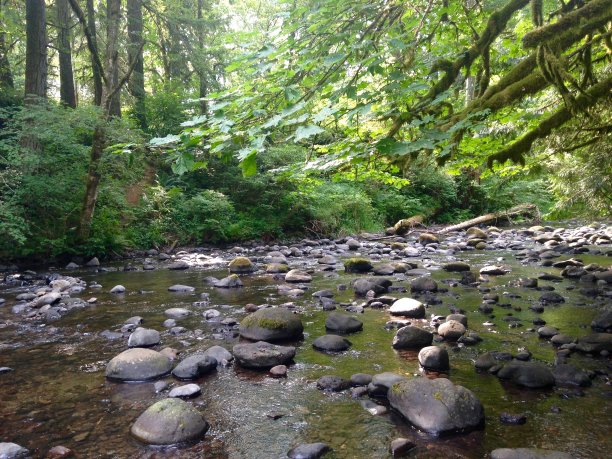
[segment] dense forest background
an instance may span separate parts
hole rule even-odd
[[[608,0],[217,0],[0,0],[0,258],[51,257],[74,254],[104,256],[130,249],[261,239],[266,241],[298,235],[322,236],[381,230],[403,218],[421,214],[429,222],[453,222],[522,203],[535,203],[548,219],[582,215],[608,217],[612,212],[612,2]]]

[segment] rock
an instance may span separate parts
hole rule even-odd
[[[408,325],[399,329],[393,339],[392,346],[396,349],[420,349],[426,346],[430,346],[433,340],[433,334],[428,331],[412,325]]]
[[[591,327],[594,331],[599,332],[608,332],[608,333],[612,331],[612,309],[603,312],[596,316],[591,323]]]
[[[576,349],[582,352],[591,353],[601,352],[603,351],[612,352],[612,334],[606,333],[592,333],[592,334],[579,338],[577,344]]]
[[[471,267],[467,263],[458,261],[454,262],[450,262],[443,265],[442,267],[445,271],[450,272],[463,272],[470,271]]]
[[[389,313],[393,315],[414,318],[425,318],[425,308],[423,304],[419,301],[411,298],[401,298],[396,301],[393,304],[389,309]]]
[[[562,303],[565,301],[563,297],[559,294],[555,292],[546,292],[540,296],[539,301],[540,303],[545,304],[557,304]]]
[[[61,294],[57,291],[53,291],[43,295],[37,298],[32,302],[31,306],[35,308],[39,308],[46,305],[51,305],[59,302],[61,298]]]
[[[74,452],[70,449],[64,446],[59,445],[57,446],[53,446],[47,453],[44,459],[58,459],[65,458],[74,457]]]
[[[597,280],[603,281],[608,284],[612,284],[612,270],[608,269],[609,270],[592,273],[593,274]]]
[[[141,325],[144,321],[142,317],[140,316],[134,316],[129,318],[123,323],[127,324],[136,325],[136,326]]]
[[[477,227],[471,227],[466,231],[466,235],[468,235],[470,239],[473,238],[483,239],[487,239],[488,236],[486,232],[481,229]]]
[[[178,260],[174,262],[169,264],[168,267],[169,270],[185,270],[189,268],[189,263],[184,260]]]
[[[508,273],[509,269],[501,266],[495,265],[489,265],[480,269],[480,271],[479,271],[481,275],[503,275]]]
[[[178,397],[179,398],[189,398],[197,396],[201,394],[201,389],[199,385],[191,383],[193,384],[188,384],[177,387],[173,389],[169,392],[168,396],[174,398]]]
[[[438,286],[437,282],[430,277],[420,277],[415,279],[411,282],[411,292],[434,292],[438,291]]]
[[[286,273],[290,270],[289,269],[288,265],[284,264],[276,263],[270,263],[266,265],[266,273],[272,274],[281,273]]]
[[[398,458],[405,457],[410,451],[416,447],[416,444],[404,438],[396,438],[391,442],[389,451],[390,450],[391,454],[394,458]]]
[[[235,274],[246,274],[254,272],[256,268],[249,258],[245,257],[236,257],[230,262],[228,266],[230,273]]]
[[[0,367],[0,374],[10,373],[10,372],[14,371],[13,368],[7,367]]]
[[[73,262],[71,262],[66,265],[66,269],[72,270],[80,268],[79,267],[79,265]]]
[[[498,363],[490,352],[486,352],[479,356],[475,363],[475,369],[483,371],[487,371]]]
[[[167,398],[153,404],[139,416],[131,428],[131,434],[140,441],[148,444],[161,445],[170,445],[200,438],[205,434],[209,426],[200,413],[185,401],[175,398]]]
[[[289,459],[319,459],[332,450],[327,444],[323,443],[309,443],[299,445],[293,448],[286,454]]]
[[[100,266],[100,262],[98,258],[96,257],[92,257],[85,265],[85,266],[90,267],[96,267]]]
[[[437,435],[447,432],[466,432],[474,429],[482,425],[484,421],[484,410],[480,401],[471,391],[444,378],[439,378],[432,380],[425,378],[415,378],[393,384],[388,393],[388,398],[391,406],[397,410],[410,422],[418,428],[432,435]]]
[[[270,377],[271,376],[275,378],[282,378],[287,376],[287,366],[285,365],[277,365],[273,367],[269,370]]]
[[[555,335],[550,339],[551,344],[555,345],[556,346],[561,346],[561,345],[573,343],[576,340],[572,337],[564,334],[559,333]]]
[[[354,251],[359,249],[360,247],[361,249],[361,243],[358,241],[352,238],[349,238],[346,243],[348,247],[348,249]]]
[[[510,362],[497,372],[497,377],[501,379],[509,380],[518,385],[529,388],[546,388],[554,385],[555,379],[553,375],[549,369],[539,364],[523,362]]]
[[[350,348],[351,344],[347,339],[337,335],[328,334],[315,339],[312,345],[315,349],[325,352],[341,352],[346,350]]]
[[[259,342],[250,344],[238,344],[233,347],[233,354],[238,364],[246,368],[257,369],[268,369],[274,366],[289,363],[295,355],[296,349],[291,346],[280,346],[261,341]]]
[[[122,381],[143,381],[155,379],[170,373],[172,366],[170,359],[160,353],[150,349],[140,348],[135,348],[124,351],[116,356],[107,364],[105,374],[107,378]]]
[[[169,317],[175,319],[179,319],[184,318],[190,315],[190,311],[184,308],[169,308],[164,311],[164,314]]]
[[[430,233],[421,233],[418,238],[418,242],[422,244],[423,245],[425,245],[433,243],[439,243],[439,241],[438,237]]]
[[[449,314],[445,319],[447,322],[452,320],[460,322],[465,327],[469,326],[468,325],[468,318],[464,314],[460,314],[454,313],[456,314]]]
[[[338,376],[332,375],[325,375],[318,379],[316,385],[319,390],[335,392],[339,392],[347,389],[351,387],[350,381]]]
[[[126,289],[123,285],[115,285],[110,291],[110,293],[116,294],[120,294],[125,293]]]
[[[572,385],[584,387],[591,385],[591,380],[586,372],[570,364],[559,364],[554,368],[552,372],[555,379],[555,383],[559,385]]]
[[[300,338],[303,333],[303,327],[300,316],[284,308],[263,308],[245,317],[240,324],[239,332],[242,337],[256,341],[273,341]]]
[[[569,454],[557,451],[547,450],[532,448],[500,448],[492,451],[491,454],[491,459],[573,459],[573,456]]]
[[[544,339],[549,339],[559,334],[559,330],[553,327],[549,326],[545,326],[538,328],[537,332],[540,337]]]
[[[443,338],[448,341],[456,341],[463,336],[466,330],[465,326],[461,322],[454,320],[450,320],[440,325],[438,329],[438,334]]]
[[[222,365],[226,362],[229,363],[234,359],[233,355],[226,349],[220,346],[216,345],[211,347],[204,351],[203,355],[211,357],[215,359],[218,365]]]
[[[363,327],[363,323],[355,317],[343,314],[333,312],[328,315],[325,324],[325,328],[329,331],[346,334],[349,333],[353,333],[362,330]]]
[[[396,269],[393,265],[386,263],[382,264],[379,264],[373,267],[373,274],[379,276],[389,276],[393,274],[396,270]]]
[[[29,458],[30,454],[27,449],[17,444],[8,442],[0,442],[0,459],[16,459]]]
[[[418,357],[420,365],[427,370],[439,372],[445,372],[450,370],[449,356],[446,349],[436,346],[429,346],[420,350]]]
[[[128,340],[128,347],[148,347],[153,346],[160,343],[160,336],[159,332],[153,329],[148,329],[139,327],[131,334]]]
[[[346,272],[353,273],[365,273],[371,271],[373,268],[373,266],[369,260],[364,258],[353,257],[348,259],[344,261],[344,267]]]
[[[177,324],[176,320],[174,319],[167,319],[161,324],[165,327],[168,328],[172,328],[176,326]]]
[[[164,391],[169,388],[169,383],[166,381],[158,381],[154,383],[154,389],[155,393],[160,393]]]
[[[334,265],[337,263],[337,259],[334,257],[330,255],[326,255],[318,259],[318,264],[329,265]]]
[[[366,386],[371,383],[372,379],[372,376],[368,374],[360,373],[356,373],[351,376],[350,381],[352,386]]]
[[[370,396],[375,397],[387,397],[389,389],[396,383],[407,380],[405,376],[401,375],[391,372],[384,372],[373,376],[372,381],[368,385],[368,392]]]
[[[392,283],[389,279],[384,279],[360,278],[353,281],[352,286],[356,296],[365,297],[369,291],[373,291],[377,295],[387,292]]]
[[[212,356],[201,353],[197,353],[183,359],[172,371],[173,376],[182,380],[190,380],[199,378],[209,373],[215,369],[217,365],[217,360]]]
[[[218,288],[238,288],[243,287],[243,284],[239,277],[235,274],[231,274],[231,275],[224,278],[215,282],[214,286]]]
[[[285,277],[285,281],[289,283],[307,283],[312,281],[312,276],[306,272],[301,270],[293,269],[286,273]]]
[[[168,286],[168,291],[171,292],[179,292],[183,293],[190,292],[194,292],[195,288],[190,286],[178,284],[176,284],[169,287]]]

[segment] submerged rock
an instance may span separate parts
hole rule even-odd
[[[214,286],[218,288],[238,288],[243,287],[243,284],[239,277],[235,274],[231,274],[231,275],[219,280],[214,281]]]
[[[303,327],[300,316],[284,308],[263,308],[251,314],[242,320],[239,329],[240,334],[242,337],[256,341],[272,341],[298,338],[302,336],[303,332]]]
[[[257,369],[268,369],[277,365],[286,364],[290,362],[294,358],[296,350],[293,346],[280,346],[262,341],[250,344],[244,343],[233,346],[233,354],[238,364],[246,368]]]
[[[509,380],[518,385],[529,388],[544,388],[553,386],[555,383],[555,379],[551,371],[547,368],[541,365],[535,363],[517,362],[512,362],[505,365],[497,374],[498,378]]]
[[[319,390],[335,392],[339,392],[347,389],[351,387],[350,381],[343,378],[339,376],[331,375],[325,375],[318,379],[316,385]]]
[[[162,445],[169,445],[201,438],[206,432],[209,426],[200,413],[188,403],[178,398],[167,398],[153,404],[139,416],[131,428],[131,434],[137,439],[147,444]]]
[[[140,348],[134,348],[125,351],[116,356],[107,364],[105,376],[110,379],[122,381],[142,381],[154,379],[165,375],[169,373],[172,367],[171,361],[165,356],[160,353],[150,349]]]
[[[341,333],[351,333],[356,332],[362,330],[363,326],[362,322],[354,317],[348,315],[337,313],[330,313],[327,318],[325,324],[326,329],[330,331]]]
[[[402,381],[393,385],[388,392],[388,398],[391,406],[397,410],[410,422],[418,428],[432,435],[437,435],[448,432],[468,432],[484,424],[484,409],[478,398],[469,390],[462,386],[455,385],[447,379],[441,378],[432,380],[425,378],[415,378]]]
[[[396,349],[420,349],[431,344],[433,340],[433,335],[431,332],[415,326],[409,325],[399,329],[393,339],[392,346]]]
[[[289,459],[319,459],[332,450],[327,444],[323,443],[309,443],[299,445],[292,449],[286,454]]]
[[[533,448],[501,448],[491,451],[491,459],[573,459],[572,455],[563,452],[548,450]]]
[[[325,352],[341,352],[346,350],[350,348],[351,344],[346,338],[336,335],[328,334],[315,339],[312,345],[315,349]]]

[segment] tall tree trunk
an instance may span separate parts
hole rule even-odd
[[[6,41],[6,34],[3,29],[0,29],[0,89],[3,93],[7,89],[14,89],[14,82],[8,58],[8,47]],[[3,8],[2,0],[0,0],[0,17],[2,17],[2,6]]]
[[[26,103],[33,103],[39,98],[46,98],[47,94],[47,48],[46,17],[45,0],[26,0],[26,62],[25,89]]]
[[[58,47],[59,63],[60,85],[60,99],[63,104],[75,109],[77,104],[73,73],[70,32],[70,23],[71,15],[68,0],[56,0],[58,23]]]
[[[206,114],[208,110],[207,103],[205,99],[208,92],[206,77],[203,65],[201,61],[203,58],[205,29],[202,22],[204,5],[204,0],[198,0],[198,8],[197,12],[198,24],[198,40],[200,56],[199,56],[197,68],[198,68],[199,86],[200,110],[201,114]]]
[[[145,86],[144,73],[143,50],[143,27],[142,0],[127,0],[127,7],[128,29],[128,52],[129,62],[134,62],[134,69],[128,83],[128,89],[135,99],[135,104],[134,111],[139,125],[143,130],[147,128],[145,105]]]
[[[94,104],[100,107],[102,100],[103,81],[101,74],[103,70],[97,65],[92,54],[91,59],[94,89]],[[92,47],[97,50],[98,49],[97,42],[97,37],[95,15],[94,0],[87,0],[86,6],[87,10],[87,27],[91,35]]]
[[[106,71],[108,79],[108,84],[105,90],[107,92],[106,97],[108,97],[108,92],[118,84],[119,80],[118,43],[119,26],[121,10],[121,0],[107,0],[107,22],[106,26],[107,34],[106,59]],[[116,91],[109,101],[109,115],[115,117],[121,117],[120,92]],[[103,106],[105,102],[105,96],[103,93],[102,102]]]

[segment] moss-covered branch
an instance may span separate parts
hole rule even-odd
[[[531,147],[536,140],[546,137],[555,129],[560,127],[572,119],[573,115],[569,108],[565,106],[545,119],[536,127],[506,148],[490,156],[487,161],[488,167],[492,167],[495,161],[502,163],[511,160],[518,163],[524,164],[524,155],[530,151]],[[585,110],[594,105],[602,99],[609,98],[612,90],[612,77],[610,77],[594,85],[587,91],[576,98],[575,105],[580,109]]]
[[[555,23],[542,27],[540,27],[526,34],[523,38],[523,46],[526,48],[534,48],[540,45],[558,41],[563,39],[565,35],[571,34],[574,29],[581,28],[586,33],[594,31],[603,26],[612,19],[612,1],[608,0],[593,0],[577,10],[568,13],[564,15]]]

